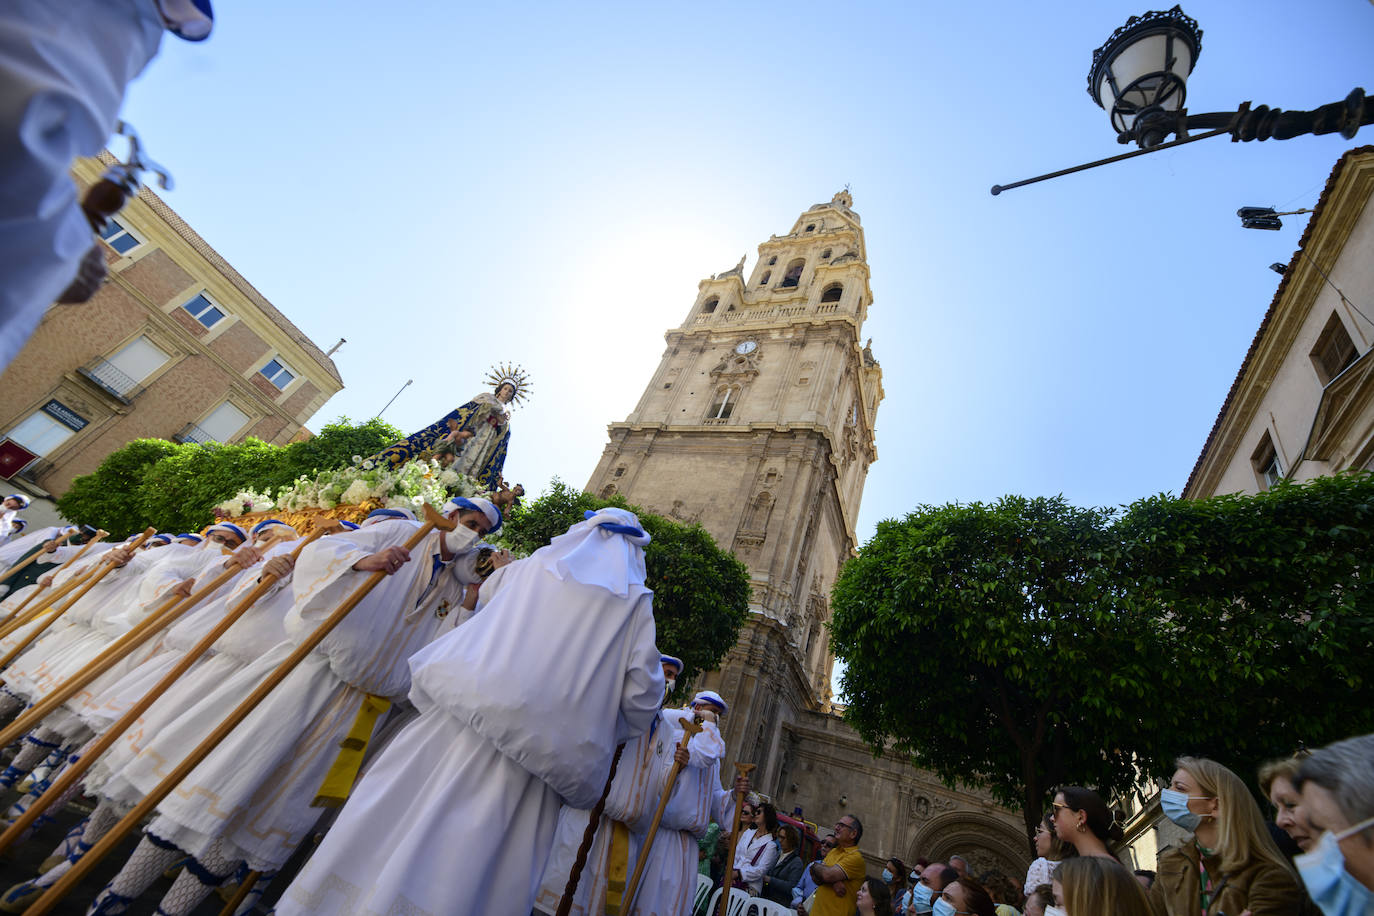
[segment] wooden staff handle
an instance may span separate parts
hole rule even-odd
[[[159,608],[114,641],[79,670],[60,684],[0,732],[0,748],[25,734],[83,688],[102,675],[244,570],[235,565],[223,571],[202,588],[187,597],[173,593]]]
[[[605,804],[613,783],[625,744],[621,743],[617,745],[613,754],[609,771],[601,796],[591,811],[588,824],[573,863],[569,878],[554,916],[569,916],[581,875],[601,819],[604,812]]]
[[[16,611],[12,613],[0,627],[0,638],[6,637],[38,616],[42,611],[81,584],[97,567],[93,565],[91,569],[74,575],[42,599],[21,618],[20,613],[28,602],[39,595],[45,586],[30,594]],[[105,532],[101,531],[78,551],[76,555],[59,566],[51,575],[55,577],[63,570],[77,562],[85,552],[99,540],[105,536]]]
[[[0,837],[0,853],[9,848],[54,803],[59,800],[116,741],[182,676],[263,596],[268,592],[276,581],[276,576],[264,574],[256,586],[208,632],[151,688],[121,717],[108,728],[90,745],[83,749],[80,757],[60,772],[49,789],[28,808]],[[290,555],[295,559],[304,547],[332,529],[326,527],[318,530],[303,540]]]
[[[248,716],[275,687],[283,681],[376,586],[387,574],[380,570],[374,572],[263,680],[236,708],[121,820],[34,903],[24,912],[29,916],[44,916],[134,828],[197,766],[206,758],[229,733]],[[425,504],[426,521],[403,546],[412,551],[435,529],[450,531],[456,525]]]
[[[730,893],[733,886],[734,861],[740,826],[743,792],[736,788],[733,793],[735,797],[734,821],[728,844],[728,849],[720,904],[718,916],[727,916]],[[757,765],[735,762],[734,766],[738,777],[748,775]]]
[[[44,548],[49,541],[44,541],[42,546],[0,575],[0,582],[2,582],[32,563],[41,555],[46,552]],[[68,531],[56,540],[59,547],[78,532]]]
[[[232,897],[219,912],[219,916],[232,916],[238,908],[246,899],[262,874],[258,871],[249,871],[243,881],[236,890]]]
[[[7,667],[13,660],[40,636],[58,619],[82,598],[111,571],[117,567],[102,557],[95,570],[84,579],[80,587],[76,589],[66,601],[49,615],[45,623],[35,629],[0,662],[0,669]],[[136,550],[157,530],[150,527],[131,545],[131,549]],[[55,603],[55,599],[51,597],[48,601],[49,607]]]
[[[650,825],[624,896],[620,912],[625,916],[632,914],[632,905],[660,823],[681,769],[680,763],[675,759],[669,771],[659,803]],[[683,735],[676,747],[685,750],[692,737],[702,731],[702,726],[691,717],[681,720]]]

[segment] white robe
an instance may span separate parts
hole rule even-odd
[[[590,809],[601,795],[614,746],[646,731],[659,710],[664,684],[655,641],[650,591],[637,584],[621,597],[608,589],[554,576],[540,564],[537,554],[499,570],[483,588],[481,612],[412,658],[412,699],[422,716],[398,735],[357,788],[323,843],[277,905],[278,914],[477,914],[530,912],[555,834],[558,812],[564,803]]]
[[[29,551],[46,541],[60,536],[65,529],[61,527],[47,527],[36,531],[7,539],[0,546],[0,574],[5,572]]]
[[[399,573],[386,577],[157,808],[159,815],[147,830],[197,857],[218,840],[226,857],[243,859],[256,871],[275,871],[288,859],[323,811],[310,806],[367,694],[403,698],[411,680],[404,661],[428,642],[443,624],[443,616],[460,602],[464,584],[442,567],[422,602],[421,595],[431,578],[430,556],[438,550],[438,533],[431,533]],[[109,782],[101,792],[146,794],[206,734],[205,721],[218,723],[252,688],[282,661],[371,574],[354,572],[351,565],[368,555],[405,542],[420,525],[397,519],[314,542],[298,558],[293,577],[294,605],[285,622],[288,638],[161,729],[152,745],[122,769],[118,786]],[[176,757],[163,756],[158,749],[171,750]],[[136,802],[125,794],[116,801]]]

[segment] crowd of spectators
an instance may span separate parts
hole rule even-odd
[[[811,862],[803,862],[801,834],[792,824],[780,824],[770,804],[751,797],[742,808],[743,824],[732,873],[735,885],[790,907],[800,916],[1168,916],[1374,916],[1374,735],[1341,741],[1314,753],[1271,762],[1260,769],[1256,786],[1273,806],[1273,820],[1267,820],[1245,780],[1213,759],[1182,756],[1160,797],[1161,813],[1190,834],[1185,840],[1161,851],[1155,869],[1128,869],[1113,851],[1124,835],[1110,807],[1095,791],[1078,785],[1058,788],[1034,836],[1035,857],[1022,881],[996,871],[974,875],[967,857],[951,854],[945,862],[918,858],[909,866],[896,856],[883,860],[880,875],[871,875],[860,847],[864,829],[858,816],[846,814],[820,839]],[[703,874],[713,851],[702,843]],[[724,838],[711,844],[723,857]],[[723,861],[712,872],[724,875]]]

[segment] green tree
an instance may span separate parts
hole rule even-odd
[[[371,455],[402,436],[398,429],[376,418],[357,425],[342,416],[310,439],[275,447],[252,437],[239,444],[178,444],[156,439],[135,440],[107,457],[94,473],[77,478],[68,492],[56,501],[60,512],[69,520],[106,528],[113,537],[122,538],[149,525],[168,531],[198,530],[213,519],[213,507],[244,488],[272,492],[301,476],[347,466],[355,456]]]
[[[1000,802],[1021,809],[1030,833],[1055,785],[1083,783],[1107,794],[1128,790],[1144,776],[1167,772],[1174,756],[1187,752],[1207,753],[1245,774],[1262,758],[1374,727],[1374,686],[1361,666],[1374,640],[1374,593],[1366,579],[1374,526],[1374,478],[1367,474],[1278,487],[1257,497],[1230,496],[1193,501],[1161,496],[1139,501],[1122,512],[1071,507],[1062,499],[1007,497],[991,505],[922,507],[901,521],[887,520],[839,578],[833,594],[832,646],[845,666],[846,716],[874,750],[900,754],[947,780],[986,787]]]
[[[585,511],[614,506],[635,512],[652,540],[646,550],[646,582],[653,591],[657,642],[661,650],[683,658],[685,668],[680,679],[684,684],[699,672],[714,669],[737,640],[739,629],[747,615],[750,586],[747,568],[731,554],[721,549],[700,525],[684,525],[626,504],[620,496],[604,499],[582,492],[556,479],[544,495],[512,511],[501,532],[503,542],[521,552],[533,552],[582,519]]]

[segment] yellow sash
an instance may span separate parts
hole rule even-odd
[[[605,906],[606,916],[619,916],[628,879],[628,858],[629,836],[627,827],[623,822],[613,820],[609,867]]]
[[[379,696],[369,694],[364,697],[360,708],[346,737],[340,741],[340,750],[310,806],[315,807],[332,808],[342,806],[346,800],[356,779],[364,758],[365,752],[378,718],[390,708],[391,702]]]

